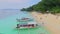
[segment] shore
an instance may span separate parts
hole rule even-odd
[[[32,12],[30,13],[37,22],[38,23],[42,24],[51,34],[60,34],[60,16],[55,15],[51,14],[43,14],[35,12]]]

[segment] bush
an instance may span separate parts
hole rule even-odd
[[[51,9],[51,13],[56,14],[56,13],[60,13],[60,7],[56,6],[58,7],[54,7]]]

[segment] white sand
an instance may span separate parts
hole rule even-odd
[[[51,32],[51,34],[60,34],[60,15],[58,18],[56,15],[48,14],[43,14],[35,12],[31,12],[30,14],[32,15],[37,22],[41,24],[44,25],[44,26],[47,30]],[[41,22],[42,22],[43,23],[41,23]]]

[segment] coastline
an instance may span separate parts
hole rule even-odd
[[[51,34],[60,34],[60,16],[55,15],[48,13],[50,14],[45,14],[34,12],[30,12],[30,13],[32,16],[37,22],[38,23],[39,23],[43,25]],[[41,22],[42,22],[43,23],[41,23]]]

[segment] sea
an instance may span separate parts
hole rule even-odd
[[[24,29],[22,30],[16,29],[16,26],[18,22],[15,20],[18,19],[25,18],[26,17],[35,19],[29,14],[29,12],[24,11],[20,11],[20,9],[0,9],[0,34],[51,34],[42,26],[38,27],[40,28],[30,29]]]

